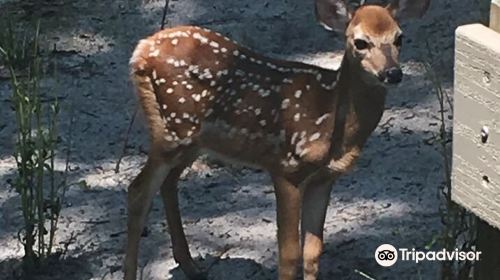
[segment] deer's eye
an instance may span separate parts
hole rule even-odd
[[[403,42],[403,35],[399,35],[394,42],[394,45],[397,47],[401,47]]]
[[[369,46],[368,42],[362,39],[355,39],[354,42],[354,44],[357,50],[364,50],[368,48]]]

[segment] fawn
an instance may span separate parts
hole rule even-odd
[[[147,163],[128,189],[128,239],[124,271],[126,280],[136,279],[137,259],[140,238],[153,197],[159,188],[163,200],[175,259],[189,279],[204,279],[204,275],[192,259],[183,229],[178,203],[177,184],[181,172],[203,152],[210,152],[252,166],[266,170],[272,178],[276,196],[279,257],[279,280],[296,279],[299,261],[302,256],[304,279],[316,279],[319,271],[319,259],[322,251],[324,221],[332,185],[335,179],[349,170],[359,156],[364,143],[377,125],[383,113],[387,85],[399,83],[403,75],[398,63],[403,34],[396,19],[421,16],[428,8],[430,0],[409,0],[393,1],[386,6],[372,5],[352,6],[341,0],[316,0],[316,14],[320,22],[328,29],[345,32],[345,54],[339,70],[335,71],[300,63],[267,58],[239,45],[218,33],[198,27],[184,26],[161,31],[139,42],[130,61],[131,74],[148,124],[151,144]]]

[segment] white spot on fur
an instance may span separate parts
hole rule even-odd
[[[309,152],[309,148],[305,148],[307,149],[304,149],[300,152],[299,157],[303,157],[304,156]]]
[[[193,38],[198,40],[203,44],[207,44],[209,40],[205,37],[200,34],[200,33],[197,32],[193,34]]]
[[[269,96],[271,92],[269,91],[271,90],[262,90],[262,93],[260,90],[259,92],[262,97],[266,97]]]
[[[287,98],[288,99],[284,99],[281,104],[281,109],[285,109],[288,108],[289,104],[290,104],[290,100]]]
[[[293,118],[295,122],[298,122],[300,119],[300,113],[296,113]]]
[[[190,138],[185,138],[181,140],[180,143],[181,145],[185,145],[186,146],[191,144],[192,143],[192,139]]]
[[[327,113],[323,115],[317,119],[315,123],[316,125],[320,125],[322,122],[328,118],[330,114],[328,113]]]
[[[211,108],[209,108],[205,114],[204,116],[206,117],[210,116],[213,112],[213,109]]]
[[[196,102],[199,102],[201,99],[201,95],[199,94],[193,94],[192,97]]]
[[[167,81],[163,78],[162,78],[155,80],[156,85],[160,86],[162,84],[166,82]]]
[[[321,137],[321,134],[318,132],[315,133],[309,137],[309,141],[312,141],[310,142],[317,140]]]
[[[299,132],[295,132],[292,134],[291,141],[291,145],[294,145],[299,134],[297,133]]]
[[[211,41],[209,45],[214,48],[219,48],[219,43],[215,42],[216,41]]]
[[[155,50],[149,53],[149,57],[155,57],[159,56],[160,52],[160,49],[155,49]]]
[[[295,153],[299,155],[302,155],[304,151],[302,148],[306,141],[305,135],[301,135],[301,137],[295,148]],[[301,132],[304,133],[306,132]]]

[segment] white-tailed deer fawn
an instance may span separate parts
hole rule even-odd
[[[316,0],[316,13],[322,24],[331,29],[346,31],[345,57],[338,72],[300,63],[267,58],[239,45],[218,33],[197,27],[179,27],[161,31],[139,42],[130,61],[131,73],[149,128],[151,144],[147,163],[128,189],[128,241],[125,264],[125,280],[135,279],[139,241],[153,196],[159,189],[164,203],[175,259],[189,279],[202,279],[203,275],[192,259],[183,229],[178,205],[177,182],[182,171],[202,152],[208,151],[268,171],[274,184],[277,203],[277,217],[279,252],[279,279],[295,279],[299,261],[302,256],[304,279],[316,279],[323,245],[323,226],[332,184],[335,178],[349,170],[359,156],[364,143],[377,125],[384,110],[386,85],[401,82],[402,74],[398,60],[403,35],[395,18],[423,15],[431,0],[409,0],[393,1],[386,6],[365,5],[358,8],[351,8],[343,0]],[[301,224],[301,239],[299,232],[299,220]]]

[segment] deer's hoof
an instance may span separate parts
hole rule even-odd
[[[193,271],[195,272],[186,273],[187,277],[191,280],[207,280],[208,278],[208,276],[206,272],[200,271]]]

